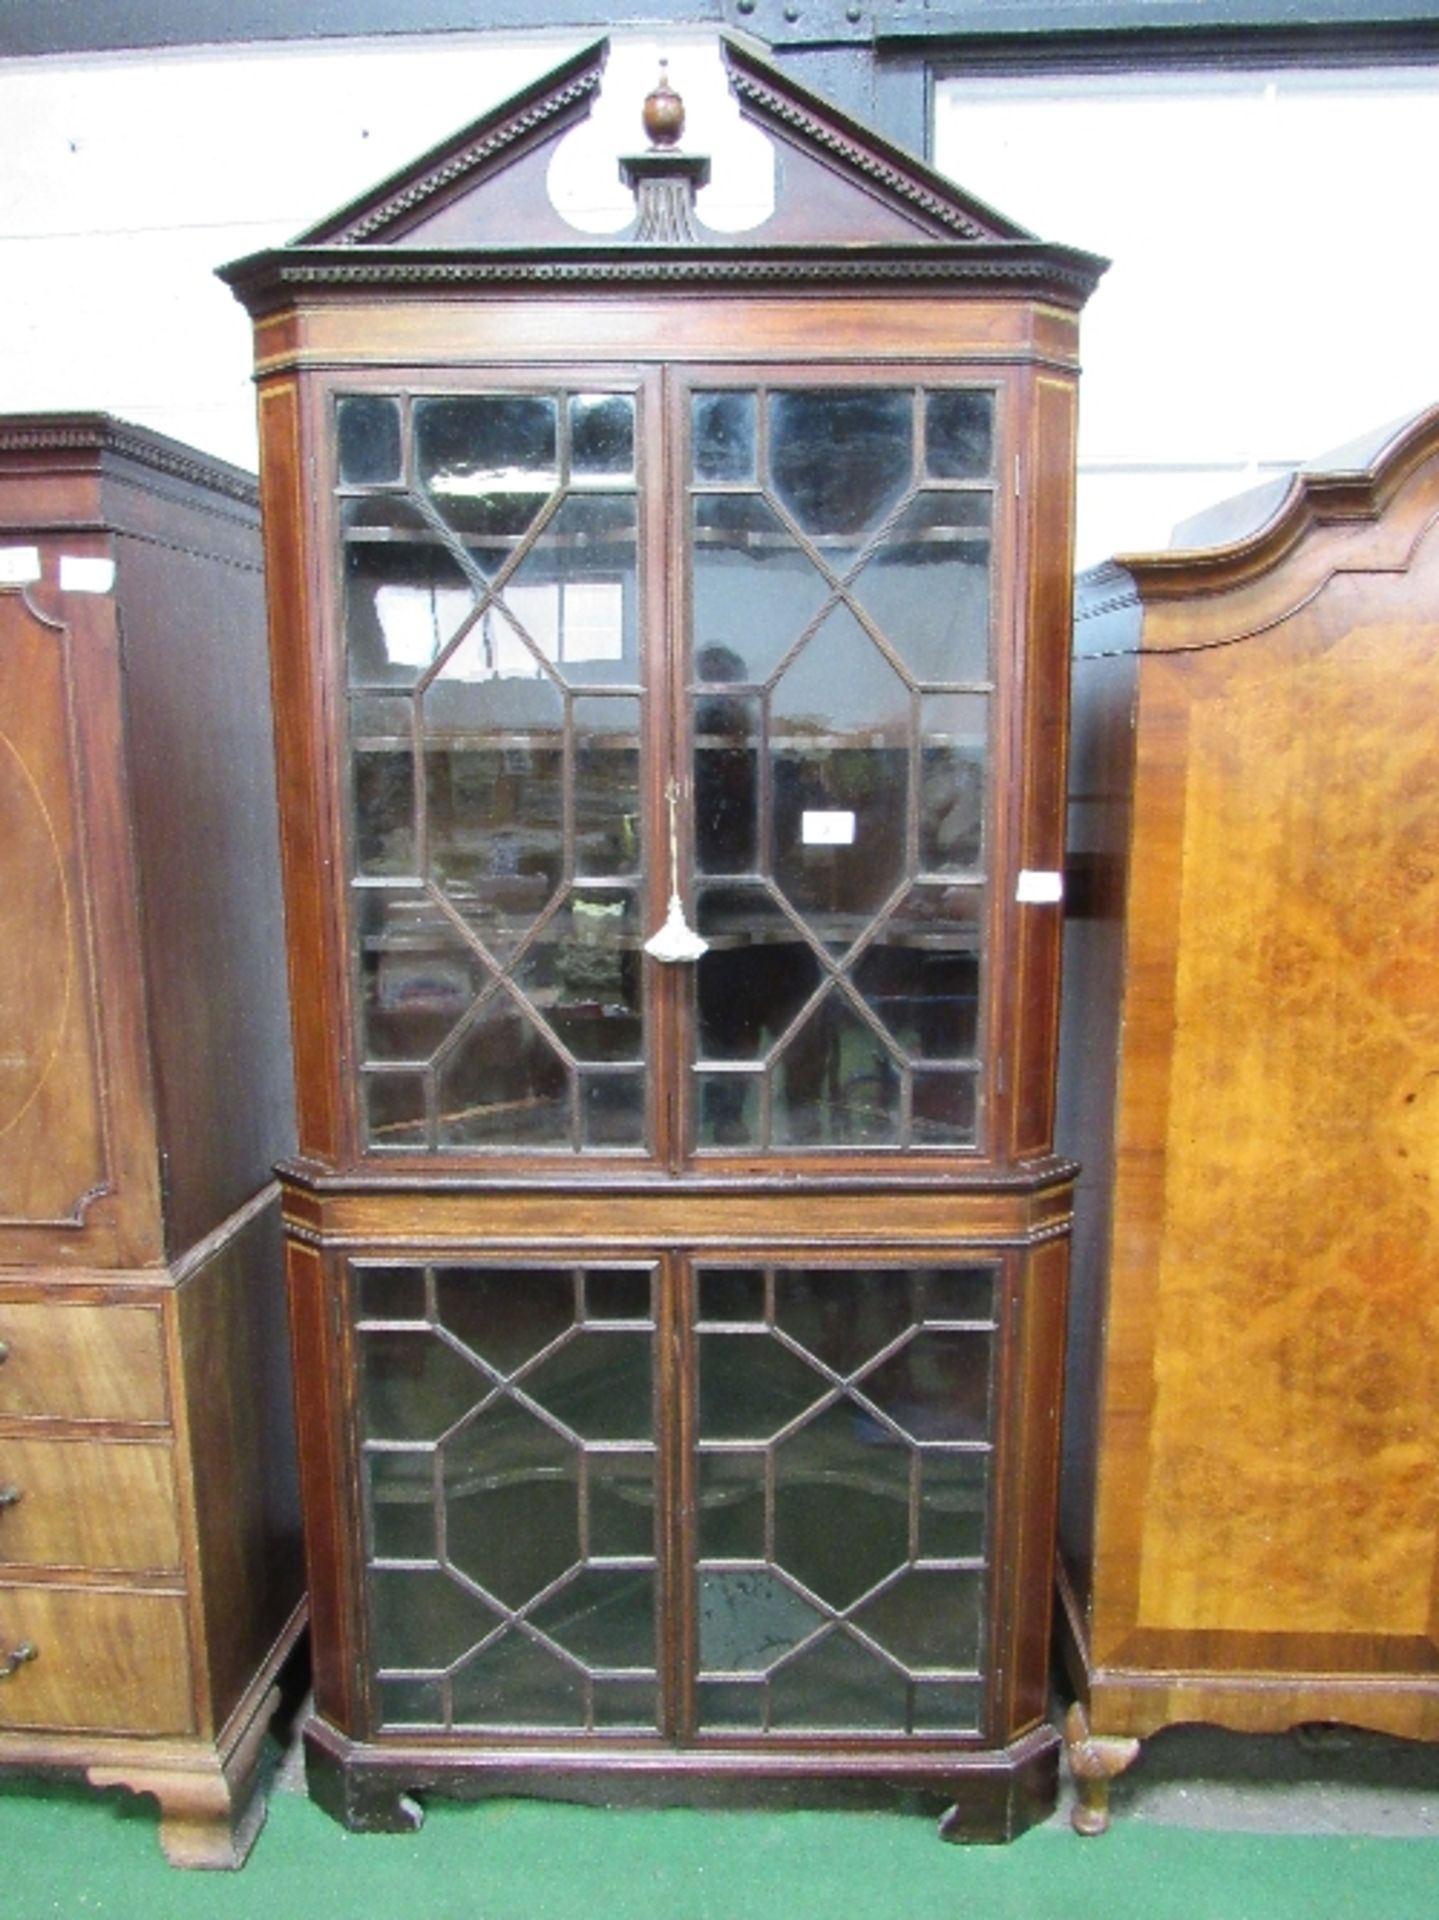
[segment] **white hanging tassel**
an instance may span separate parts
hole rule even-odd
[[[677,812],[679,792],[677,783],[671,779],[667,788],[671,889],[666,920],[662,928],[645,943],[645,952],[665,964],[697,961],[708,949],[708,942],[689,926],[677,889],[678,871]]]

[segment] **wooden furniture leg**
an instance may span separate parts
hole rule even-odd
[[[1110,1825],[1109,1790],[1111,1780],[1125,1771],[1139,1754],[1141,1742],[1136,1738],[1096,1737],[1091,1733],[1084,1705],[1076,1700],[1065,1716],[1064,1733],[1067,1759],[1078,1797],[1070,1821],[1077,1834],[1090,1837],[1104,1833]]]

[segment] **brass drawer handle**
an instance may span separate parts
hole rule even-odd
[[[7,1340],[0,1340],[0,1364],[3,1364],[8,1358],[10,1354],[10,1346]]]
[[[38,1656],[38,1650],[34,1644],[28,1641],[23,1641],[16,1645],[9,1655],[0,1660],[0,1681],[9,1678],[24,1664],[34,1661]]]
[[[17,1505],[23,1497],[23,1489],[13,1484],[0,1485],[0,1511]]]

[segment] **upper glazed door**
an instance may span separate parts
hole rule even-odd
[[[472,389],[339,391],[332,410],[341,619],[348,705],[349,941],[361,1150],[496,1164],[637,1161],[668,1166],[980,1153],[985,1149],[991,946],[988,877],[994,833],[997,384],[811,374],[476,376]],[[672,896],[697,942],[676,944]]]

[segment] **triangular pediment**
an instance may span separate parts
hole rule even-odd
[[[602,238],[577,233],[550,202],[547,177],[556,146],[590,111],[598,95],[609,43],[594,43],[296,239],[294,247],[471,248],[597,246],[624,248],[656,244],[642,224]],[[771,139],[776,153],[776,197],[773,215],[741,236],[747,246],[956,245],[1028,241],[1032,236],[727,36],[720,42],[730,84],[742,115]],[[733,247],[737,235],[711,233],[696,215],[685,237],[690,244]],[[640,102],[634,103],[638,146]]]

